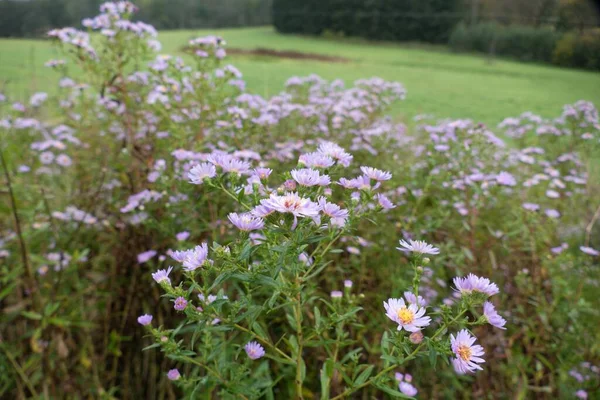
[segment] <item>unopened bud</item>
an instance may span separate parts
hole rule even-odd
[[[430,263],[430,259],[427,257],[425,257],[422,262],[423,262],[424,265],[426,265]]]
[[[416,331],[416,332],[411,333],[409,337],[410,342],[414,344],[420,344],[423,340],[423,335],[420,331]]]

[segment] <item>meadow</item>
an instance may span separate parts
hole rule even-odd
[[[158,32],[150,25],[130,19],[137,7],[127,1],[103,3],[98,16],[81,21],[88,31],[69,28],[51,30],[48,41],[0,41],[2,76],[9,78],[0,95],[0,398],[21,399],[369,399],[373,398],[472,399],[600,399],[600,276],[600,118],[597,107],[598,74],[452,54],[440,48],[282,36],[267,28],[198,32]],[[267,54],[290,50],[301,53],[290,59]],[[259,47],[267,48],[262,54],[247,53]],[[336,62],[315,59],[336,56]]]
[[[597,73],[532,64],[527,64],[475,55],[453,54],[443,47],[372,42],[356,39],[330,39],[277,34],[271,27],[203,31],[168,31],[160,33],[159,38],[163,46],[162,53],[183,55],[182,49],[190,38],[211,34],[223,37],[230,48],[287,50],[347,58],[347,63],[233,54],[230,58],[243,74],[250,91],[266,97],[279,93],[287,79],[294,76],[314,73],[326,79],[342,79],[348,83],[361,78],[375,76],[385,79],[402,81],[410,95],[402,106],[394,105],[389,112],[397,118],[407,120],[417,115],[426,113],[441,118],[469,118],[495,125],[508,115],[518,115],[526,110],[548,118],[555,115],[564,104],[583,99],[599,104],[600,100],[600,77]],[[55,88],[56,76],[42,65],[46,61],[59,55],[49,41],[0,39],[0,85],[4,85],[4,92],[13,93],[15,97],[23,98],[37,91],[47,91]]]

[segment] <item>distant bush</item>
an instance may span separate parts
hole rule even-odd
[[[417,41],[436,43],[445,43],[458,19],[460,19],[458,1],[454,0],[411,0],[407,1],[393,0],[374,0],[370,1],[354,0],[309,0],[302,2],[291,0],[273,0],[273,22],[278,31],[285,33],[320,34],[327,32],[342,33],[346,36],[354,36],[380,40]]]
[[[487,52],[503,56],[507,56],[525,61],[533,61],[552,62],[553,52],[557,42],[562,34],[547,28],[537,28],[525,26],[514,26],[504,27],[495,23],[486,22],[469,26],[461,23],[455,28],[450,37],[449,44],[453,50],[462,51]]]
[[[600,30],[599,28],[587,31],[580,35],[573,33],[566,34],[557,44],[553,54],[552,62],[557,65],[572,67],[580,67],[595,70],[600,70]]]
[[[448,42],[451,49],[455,51],[480,52],[509,57],[524,61],[533,61],[549,63],[564,66],[591,69],[596,70],[600,69],[600,29],[593,29],[579,33],[562,33],[549,28],[537,28],[525,26],[502,26],[496,23],[487,22],[468,26],[462,22],[453,31]]]

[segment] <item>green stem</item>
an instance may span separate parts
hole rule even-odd
[[[303,334],[302,325],[301,294],[300,287],[297,287],[298,291],[295,299],[294,310],[295,317],[296,323],[296,331],[298,342],[298,346],[296,358],[296,375],[295,379],[296,389],[296,395],[297,399],[303,399],[302,365],[303,365],[302,353],[303,349]],[[299,286],[299,277],[296,281]]]

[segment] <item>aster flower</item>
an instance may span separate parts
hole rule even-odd
[[[308,168],[303,169],[295,170],[290,171],[293,178],[296,182],[302,186],[312,187],[317,185],[321,186],[325,186],[330,184],[332,179],[327,175],[320,175],[319,171]]]
[[[431,321],[431,317],[424,316],[425,312],[425,308],[420,307],[415,304],[409,304],[408,307],[403,299],[398,299],[390,298],[388,301],[383,303],[387,317],[398,324],[398,330],[406,329],[405,330],[411,332],[418,331],[429,325]]]
[[[423,297],[419,295],[420,296],[416,296],[414,293],[407,291],[404,292],[404,297],[407,301],[410,304],[414,304],[420,307],[424,307],[428,304],[427,303]]]
[[[193,249],[186,251],[183,260],[183,265],[184,269],[188,271],[192,271],[202,266],[207,259],[208,252],[208,248],[207,243],[202,243],[201,245],[197,246]]]
[[[466,329],[462,329],[456,336],[450,334],[451,348],[456,357],[451,360],[456,372],[460,374],[471,373],[482,369],[478,364],[486,362],[482,357],[484,353],[483,347],[479,345],[474,345],[476,338],[470,335]]]
[[[600,251],[596,250],[593,248],[586,246],[580,246],[580,249],[583,253],[594,256],[598,256],[600,255]]]
[[[336,160],[337,162],[345,167],[349,166],[353,158],[353,156],[345,151],[342,147],[332,142],[324,142],[319,145],[318,150],[319,153],[326,155]]]
[[[320,197],[317,203],[322,213],[327,216],[331,218],[331,224],[338,226],[345,226],[348,216],[348,210],[343,209],[337,205],[332,203],[327,202],[327,199],[323,197]]]
[[[327,168],[332,166],[336,163],[331,156],[317,152],[310,153],[302,154],[299,158],[299,164],[303,164],[310,168]]]
[[[344,297],[343,296],[343,292],[341,291],[339,291],[335,290],[337,291],[332,291],[330,294],[331,298],[336,299]]]
[[[489,279],[485,278],[478,277],[472,273],[465,277],[455,277],[453,281],[456,289],[462,295],[466,294],[470,294],[474,292],[483,293],[489,296],[499,293],[498,287],[495,283],[491,283]]]
[[[501,329],[505,329],[506,320],[499,315],[496,310],[493,304],[489,302],[485,302],[483,306],[484,315],[490,325]]]
[[[158,283],[166,282],[171,285],[171,282],[169,276],[170,272],[172,271],[173,267],[169,266],[167,270],[162,269],[158,270],[152,274],[153,279]]]
[[[144,315],[139,316],[137,320],[140,325],[146,326],[152,323],[153,316],[148,314],[144,314]]]
[[[268,168],[258,168],[254,169],[254,175],[258,177],[261,180],[267,179],[271,174],[272,173],[272,169]]]
[[[251,214],[257,217],[263,218],[275,212],[276,211],[272,209],[263,205],[257,205],[251,212]]]
[[[546,208],[545,213],[549,218],[551,218],[555,219],[560,218],[560,212],[554,209],[547,209]]]
[[[251,341],[244,346],[245,351],[250,359],[255,360],[262,358],[265,354],[266,354],[264,349],[259,343],[255,341]]]
[[[196,184],[202,184],[204,180],[208,178],[208,179],[212,178],[216,176],[216,169],[214,165],[209,163],[203,163],[193,166],[188,173],[188,177],[191,183]]]
[[[381,194],[377,194],[376,197],[380,206],[384,209],[387,210],[392,209],[396,207],[385,195]]]
[[[538,204],[532,203],[526,203],[528,202],[524,203],[523,202],[522,206],[525,210],[532,211],[537,211],[541,208],[540,207]]]
[[[261,218],[254,216],[250,213],[239,214],[235,213],[229,213],[228,218],[236,227],[242,231],[249,231],[262,229],[264,226],[264,222]]]
[[[360,168],[364,175],[370,178],[371,179],[378,181],[384,181],[389,180],[392,178],[392,174],[390,172],[384,171],[374,168],[365,166],[361,166]]]
[[[178,311],[182,311],[186,308],[188,303],[186,299],[184,297],[180,296],[176,298],[174,302],[174,309]]]
[[[420,241],[410,240],[407,242],[403,240],[400,240],[399,243],[401,247],[396,248],[402,251],[407,251],[422,254],[430,254],[435,255],[439,254],[439,249],[429,244],[424,241]]]
[[[300,197],[297,193],[286,193],[285,195],[281,196],[272,193],[269,198],[261,200],[261,205],[278,212],[283,213],[291,213],[294,217],[294,222],[292,229],[297,225],[297,217],[309,217],[313,218],[318,216],[320,209],[318,205],[309,199]]]
[[[588,394],[585,390],[581,389],[580,389],[575,392],[575,396],[576,398],[585,400],[588,399]]]
[[[518,183],[517,182],[513,175],[507,172],[503,171],[496,175],[496,181],[501,185],[510,186],[514,186]]]
[[[190,235],[191,234],[187,231],[183,231],[176,234],[176,239],[179,241],[184,241],[188,239]]]
[[[179,380],[181,376],[179,371],[177,370],[179,369],[172,369],[168,371],[167,376],[169,380],[174,381]]]
[[[399,384],[399,388],[400,392],[407,396],[413,397],[417,395],[418,391],[411,383],[405,382],[400,382]]]
[[[352,288],[353,286],[353,281],[351,280],[345,280],[344,283],[344,287],[347,288]]]
[[[364,175],[349,180],[345,178],[341,178],[338,183],[345,188],[349,189],[370,190],[372,189],[371,184],[370,178]],[[378,187],[379,183],[372,188],[375,189]]]
[[[142,264],[145,263],[154,257],[157,253],[157,252],[153,250],[148,250],[150,251],[143,252],[139,254],[138,253],[137,259],[138,263]]]

